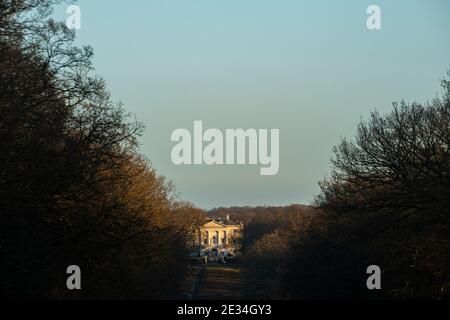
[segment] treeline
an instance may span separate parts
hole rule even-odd
[[[281,286],[281,276],[285,274],[288,261],[288,249],[295,239],[304,232],[309,232],[308,227],[315,218],[320,214],[320,210],[309,206],[294,204],[286,207],[276,206],[218,208],[208,211],[208,215],[213,218],[224,218],[228,215],[231,220],[244,223],[244,235],[242,241],[242,255],[238,258],[242,266],[244,297],[251,299],[282,299],[287,297]]]
[[[246,240],[244,264],[249,298],[300,299],[450,299],[450,78],[442,81],[442,90],[439,96],[424,104],[402,102],[394,105],[392,111],[384,116],[374,111],[369,119],[359,124],[355,138],[351,141],[344,139],[334,150],[333,169],[329,178],[319,184],[322,191],[315,201],[314,210],[292,214],[296,207],[229,209],[246,219],[249,235],[253,234],[254,238]],[[366,286],[367,275],[366,270],[369,265],[378,265],[382,271],[382,290],[369,291]]]
[[[298,224],[304,215],[309,215],[317,211],[315,209],[309,206],[293,204],[289,206],[283,207],[268,206],[248,207],[216,208],[208,211],[207,214],[210,218],[219,219],[224,219],[228,216],[233,221],[243,223],[245,227],[245,230],[242,241],[244,253],[247,251],[254,242],[262,238],[264,235],[272,233],[279,230],[291,227],[294,225]]]
[[[73,45],[75,34],[64,25],[48,18],[55,0],[0,0],[0,275],[0,296],[10,298],[87,298],[152,298],[156,299],[173,297],[186,269],[189,238],[203,215],[201,211],[175,199],[172,185],[154,171],[148,160],[138,153],[137,140],[143,129],[141,124],[125,113],[121,106],[112,102],[103,80],[92,74],[92,49],[88,47],[79,48]],[[66,268],[71,265],[79,265],[82,272],[82,291],[72,292],[66,289]]]

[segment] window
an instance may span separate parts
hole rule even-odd
[[[218,245],[219,243],[219,231],[216,231],[214,237],[213,236],[213,241],[214,245]]]
[[[209,245],[209,233],[207,230],[204,234],[204,243],[205,245]]]
[[[223,236],[222,242],[225,246],[227,243],[227,231],[224,231],[223,234]]]

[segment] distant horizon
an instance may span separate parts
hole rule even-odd
[[[253,205],[233,206],[229,206],[225,207],[221,206],[208,209],[202,208],[198,208],[206,211],[208,211],[207,212],[218,209],[224,209],[243,208],[283,208],[287,207],[296,206],[313,207],[313,205],[304,204],[298,203],[290,203],[292,204],[280,205]]]

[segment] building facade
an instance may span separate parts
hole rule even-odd
[[[243,225],[239,223],[234,223],[227,218],[226,220],[211,220],[207,222],[199,228],[197,238],[200,256],[219,257],[233,256],[239,253],[243,230]]]

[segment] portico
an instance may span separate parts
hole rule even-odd
[[[217,256],[220,254],[235,255],[239,248],[239,239],[241,239],[243,226],[238,223],[234,223],[228,219],[226,220],[210,220],[200,227],[198,235],[198,241],[200,249],[200,255]]]

